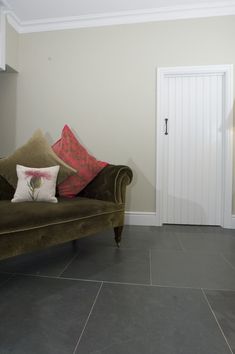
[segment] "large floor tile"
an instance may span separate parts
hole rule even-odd
[[[132,283],[150,284],[150,264],[149,251],[142,250],[119,249],[115,247],[78,247],[78,252],[77,256],[61,276],[70,278],[85,279],[101,280]]]
[[[11,278],[11,275],[7,274],[4,274],[0,273],[0,286],[4,283],[9,279]]]
[[[0,352],[3,354],[71,354],[75,347],[98,291],[100,284],[93,282],[86,282],[25,276],[26,277],[17,276],[16,278],[8,281],[5,285],[1,287],[0,296]]]
[[[221,327],[228,341],[230,346],[235,354],[235,292],[227,291],[205,291],[208,300],[212,308]]]
[[[222,255],[229,264],[235,269],[235,253],[223,253]]]
[[[220,233],[228,229],[224,229],[220,226],[212,226],[200,225],[199,228],[200,226],[200,230],[203,234],[204,232],[215,233]]]
[[[201,226],[200,229],[201,227],[201,232],[204,233],[218,233],[232,235],[234,236],[235,234],[235,230],[233,229],[221,228],[223,227],[217,226]]]
[[[92,354],[96,353],[109,354],[211,354],[231,354],[212,314],[200,290],[180,289],[110,284],[104,284],[92,312],[80,342],[77,349],[76,354]]]
[[[116,244],[114,236],[114,232],[112,229],[108,229],[108,230],[82,238],[77,240],[76,243],[77,248],[82,247],[107,247],[116,247]]]
[[[2,271],[11,273],[32,274],[36,275],[58,276],[72,259],[76,253],[76,250],[73,248],[72,243],[65,243],[67,244],[60,245],[32,253],[19,256],[1,261],[0,262],[0,272]]]
[[[150,226],[134,225],[125,225],[124,227],[124,231],[129,232],[151,232],[157,229],[164,229],[161,227]]]
[[[176,232],[175,235],[179,240],[182,246],[186,250],[192,251],[207,252],[235,252],[235,235],[223,233],[222,232],[212,233],[207,232],[201,233],[186,233],[188,232],[180,233]]]
[[[167,231],[161,227],[153,227],[147,230],[143,229],[144,230],[139,229],[139,231],[132,231],[132,229],[128,230],[124,230],[123,235],[121,246],[124,247],[134,248],[138,248],[142,249],[144,248],[148,249],[171,250],[183,250],[178,240],[175,236],[173,232]]]
[[[230,289],[235,290],[235,271],[219,254],[194,252],[167,251],[165,252],[153,250],[151,252],[151,272],[153,284],[167,286],[201,288],[214,289]]]
[[[198,233],[202,232],[201,226],[197,225],[178,225],[170,224],[166,224],[161,227],[164,231],[171,232],[185,232],[194,233]],[[208,229],[208,227],[205,228]]]
[[[129,227],[124,228],[122,235],[121,248],[146,249],[151,249],[151,248],[163,250],[183,250],[178,240],[175,236],[173,232],[164,231],[164,229],[160,227]],[[115,248],[116,244],[114,238],[113,230],[108,230],[108,231],[87,237],[77,241],[78,247],[81,245],[91,246],[96,245],[100,247],[110,246]]]

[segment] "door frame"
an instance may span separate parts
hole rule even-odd
[[[3,70],[5,70],[6,65],[5,64],[6,46],[6,16],[5,12],[4,7],[0,5],[0,71]]]
[[[157,78],[156,83],[157,89],[156,100],[157,98],[156,121],[156,147],[157,151],[156,156],[156,221],[157,225],[162,225],[163,219],[162,211],[163,209],[163,192],[164,182],[162,173],[164,161],[163,160],[163,133],[164,129],[163,124],[164,120],[163,113],[163,101],[164,97],[162,93],[163,83],[164,78],[172,74],[176,75],[213,74],[223,74],[224,78],[224,89],[223,116],[222,135],[223,139],[222,150],[222,164],[223,168],[222,179],[222,186],[223,200],[221,220],[221,226],[225,228],[231,228],[232,224],[232,189],[233,167],[233,64],[229,65],[220,65],[198,66],[176,67],[161,67],[157,68]]]

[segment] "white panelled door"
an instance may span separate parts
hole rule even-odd
[[[160,159],[161,191],[161,211],[161,223],[180,224],[223,225],[224,200],[223,195],[224,162],[223,158],[224,144],[224,131],[225,73],[218,71],[197,71],[195,72],[170,72],[162,77],[160,91],[161,118],[160,123],[161,154]]]

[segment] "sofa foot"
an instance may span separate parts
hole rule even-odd
[[[123,226],[118,226],[120,227],[114,227],[115,239],[118,249],[120,246],[121,240],[121,236],[123,228]]]

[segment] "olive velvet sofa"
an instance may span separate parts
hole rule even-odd
[[[66,242],[75,240],[101,231],[108,228],[113,228],[116,242],[119,248],[122,230],[124,222],[126,186],[132,181],[132,172],[130,168],[126,166],[120,166],[108,165],[80,192],[76,198],[67,199],[63,198],[58,198],[58,203],[33,202],[11,203],[11,199],[14,193],[14,189],[4,178],[0,176],[0,260],[25,253],[42,249],[47,247]]]

